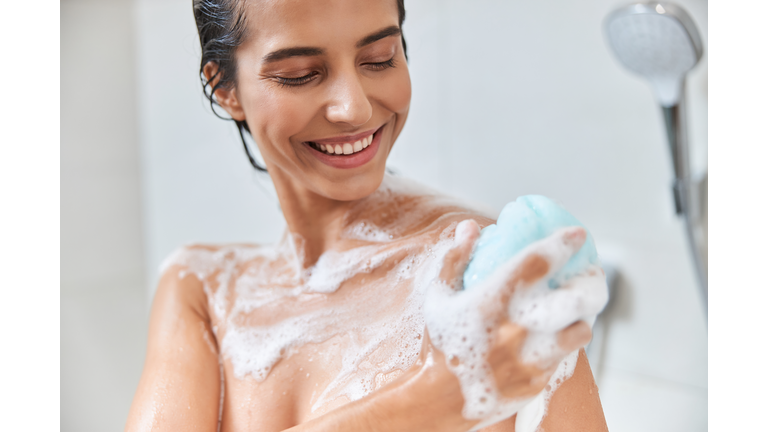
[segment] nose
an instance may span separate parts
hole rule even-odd
[[[326,108],[326,116],[327,120],[333,123],[342,123],[357,127],[365,124],[372,117],[372,106],[364,89],[356,71],[350,71],[338,76],[331,84],[329,88],[329,98]]]

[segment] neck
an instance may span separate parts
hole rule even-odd
[[[287,174],[277,169],[270,169],[270,175],[275,187],[288,230],[291,234],[287,239],[296,243],[295,247],[303,252],[296,256],[304,261],[300,264],[305,268],[314,264],[323,252],[331,248],[339,241],[341,232],[344,228],[344,216],[357,201],[338,201],[318,194],[299,185]]]

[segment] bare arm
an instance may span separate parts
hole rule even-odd
[[[131,407],[125,431],[213,431],[217,429],[220,389],[220,371],[216,345],[206,310],[207,301],[200,281],[190,275],[181,280],[178,276],[178,267],[172,267],[161,279],[153,303],[150,319],[147,355],[141,379]]]
[[[586,357],[585,351],[581,349],[579,353],[579,358],[573,376],[567,380],[555,391],[550,402],[548,412],[541,424],[541,429],[549,431],[573,432],[580,431],[598,431],[602,432],[608,430],[604,416],[596,385]]]

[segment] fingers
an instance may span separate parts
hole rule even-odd
[[[572,278],[559,288],[553,290],[546,288],[523,298],[517,299],[510,306],[508,311],[510,319],[534,331],[543,332],[556,332],[579,320],[586,319],[591,319],[601,311],[607,302],[608,298],[608,291],[604,274],[593,267],[590,272]]]
[[[526,329],[514,323],[505,320],[498,328],[493,347],[490,352],[487,359],[489,365],[493,371],[495,382],[500,393],[507,398],[530,397],[540,392],[547,384],[550,376],[554,373],[554,368],[541,368],[537,365],[523,363],[521,356],[521,349],[526,340],[528,333]]]
[[[446,254],[439,278],[445,283],[457,289],[461,289],[461,283],[464,272],[470,259],[474,244],[480,234],[480,229],[476,221],[471,219],[460,222],[457,226],[455,232],[455,247]]]
[[[558,333],[557,338],[557,342],[559,347],[566,352],[572,352],[588,344],[592,337],[591,329],[585,321],[578,321],[567,327]]]
[[[496,286],[495,291],[489,294],[484,302],[484,309],[495,310],[499,308],[506,309],[512,295],[521,287],[531,287],[543,280],[545,281],[566,264],[571,257],[579,250],[586,240],[586,231],[580,227],[568,227],[556,231],[551,235],[528,246],[509,261],[498,268],[486,282],[491,286]]]
[[[581,227],[575,226],[560,229],[543,239],[532,244],[520,254],[525,256],[522,264],[515,273],[518,282],[529,284],[535,283],[541,279],[550,277],[567,263],[570,259],[582,246],[586,240],[586,230]]]

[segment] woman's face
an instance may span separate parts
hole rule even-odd
[[[273,178],[279,177],[325,197],[337,200],[352,200],[364,197],[376,190],[384,175],[386,160],[406,120],[411,96],[410,80],[398,26],[398,13],[396,0],[262,0],[248,3],[246,14],[248,29],[246,41],[236,50],[237,76],[236,87],[219,101],[234,119],[246,121]]]

